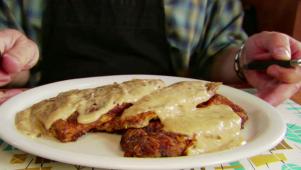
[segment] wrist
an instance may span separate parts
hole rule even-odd
[[[245,62],[245,57],[244,50],[245,52],[245,47],[244,43],[243,43],[240,48],[239,48],[235,54],[234,61],[234,70],[236,74],[236,75],[241,81],[246,82],[246,78],[244,72],[243,66]]]

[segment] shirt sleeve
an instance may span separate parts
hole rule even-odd
[[[196,77],[208,79],[209,71],[214,57],[222,51],[232,46],[239,46],[248,38],[242,27],[243,15],[244,15],[243,11],[242,6],[239,0],[214,0],[209,2],[208,3],[205,15],[206,15],[203,28],[199,42],[196,48],[195,54],[192,58],[191,66],[193,76]]]
[[[5,29],[7,28],[16,29],[22,32],[28,36],[26,37],[28,37],[34,41],[39,44],[40,42],[40,35],[42,19],[42,14],[44,6],[43,0],[0,0],[0,29]]]

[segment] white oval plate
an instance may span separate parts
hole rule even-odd
[[[218,92],[227,97],[245,109],[249,117],[249,121],[246,124],[243,132],[247,141],[245,145],[229,150],[195,156],[188,156],[165,158],[124,158],[119,145],[120,136],[111,134],[99,133],[86,135],[82,137],[77,141],[72,143],[61,143],[55,140],[51,140],[43,138],[31,138],[18,132],[14,122],[16,113],[24,109],[41,100],[55,96],[60,92],[72,89],[78,89],[94,87],[117,82],[121,82],[135,78],[150,79],[162,79],[168,84],[185,80],[194,80],[184,78],[164,76],[146,75],[121,75],[117,76],[113,76],[97,77],[69,80],[50,84],[34,88],[26,91],[12,98],[0,106],[0,137],[6,142],[19,149],[32,154],[52,160],[66,163],[100,168],[121,169],[177,169],[199,167],[234,161],[256,155],[273,147],[279,143],[283,138],[285,134],[286,126],[277,110],[262,100],[246,92],[223,85]]]

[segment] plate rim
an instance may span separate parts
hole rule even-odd
[[[3,127],[6,123],[0,123],[0,138],[7,143],[21,150],[31,154],[53,160],[70,164],[81,165],[90,167],[101,168],[126,169],[177,169],[207,166],[222,163],[234,161],[250,157],[265,151],[275,146],[284,138],[286,130],[285,123],[278,110],[264,101],[248,93],[238,89],[224,85],[222,85],[221,89],[228,90],[241,94],[242,98],[246,96],[253,101],[258,104],[264,105],[270,112],[266,115],[273,122],[270,126],[277,129],[267,129],[266,133],[270,134],[274,132],[274,136],[263,136],[267,139],[271,139],[271,143],[261,143],[262,140],[253,142],[246,145],[229,150],[192,156],[161,158],[131,158],[119,157],[97,156],[101,161],[95,160],[95,156],[80,153],[75,153],[75,156],[80,156],[81,160],[69,159],[74,153],[67,151],[63,151],[53,148],[37,143],[38,148],[47,149],[55,153],[49,154],[49,151],[45,152],[41,152],[40,150],[32,150],[31,141],[20,142],[20,139],[29,138],[18,132],[15,127],[13,131],[18,133],[12,134],[4,133],[8,130],[12,130],[7,127]],[[2,105],[0,107],[0,113],[8,107],[10,107],[14,102],[23,99],[21,98],[42,89],[50,89],[54,87],[66,84],[70,84],[71,86],[76,82],[89,82],[86,84],[81,84],[81,86],[91,86],[91,82],[97,80],[110,79],[124,81],[124,79],[143,78],[149,79],[150,78],[162,79],[164,81],[170,79],[178,81],[187,80],[200,81],[197,79],[185,78],[181,77],[154,75],[134,74],[132,75],[120,75],[104,76],[84,78],[66,80],[52,83],[36,87],[28,90],[10,99]],[[257,146],[257,150],[251,150],[246,153],[244,149],[247,146],[252,147],[250,144]],[[213,159],[218,152],[219,157],[223,158],[223,161]],[[3,116],[6,114],[0,114],[0,119],[7,118],[10,116]],[[65,158],[60,158],[60,155],[65,155]],[[112,162],[113,164],[107,164],[107,162]],[[232,157],[227,156],[232,153]],[[273,111],[273,115],[269,113]],[[120,162],[114,164],[115,161]],[[280,126],[276,126],[277,123]],[[188,159],[188,163],[186,163]]]

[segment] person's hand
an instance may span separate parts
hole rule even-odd
[[[298,91],[301,86],[301,70],[299,67],[293,68],[286,68],[275,65],[271,65],[264,71],[260,71],[244,70],[244,73],[249,84],[257,89],[257,96],[263,99],[273,105],[276,106],[292,96],[292,95]],[[252,36],[246,41],[245,46],[241,60],[245,64],[250,62],[254,60],[268,60],[272,59],[276,60],[280,60],[301,59],[301,42],[298,41],[287,35],[281,33],[273,32],[261,32],[263,33],[256,34]]]
[[[39,57],[39,51],[37,45],[20,32],[10,29],[0,30],[0,50],[1,54],[0,59],[0,87],[7,85],[14,82],[26,81],[23,75],[27,75],[24,73],[34,66],[37,62]],[[15,80],[19,78],[21,80]]]

